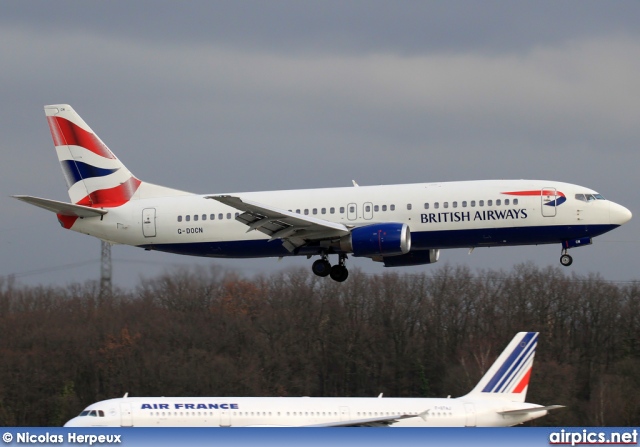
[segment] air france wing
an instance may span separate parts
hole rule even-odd
[[[401,414],[391,415],[382,417],[353,420],[332,422],[328,423],[304,426],[307,427],[315,427],[319,428],[330,427],[384,427],[392,425],[402,419],[417,417],[417,415]]]
[[[236,196],[221,195],[205,196],[205,198],[212,199],[244,212],[237,216],[236,220],[248,226],[247,232],[256,230],[270,236],[270,240],[282,240],[285,248],[291,251],[312,241],[335,238],[349,234],[349,230],[345,225],[295,213],[268,205],[246,200]]]

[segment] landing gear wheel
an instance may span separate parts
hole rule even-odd
[[[348,277],[348,269],[343,265],[335,265],[331,267],[330,273],[330,277],[334,280],[338,282],[342,282],[346,280]]]
[[[320,259],[315,261],[312,265],[312,270],[314,274],[321,277],[325,277],[329,275],[331,270],[331,264],[325,259]]]
[[[564,266],[567,267],[571,265],[573,261],[572,257],[568,254],[563,254],[560,259],[560,263]]]

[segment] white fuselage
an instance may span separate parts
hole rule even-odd
[[[302,215],[355,227],[386,222],[407,223],[411,233],[411,251],[418,250],[560,243],[564,241],[597,236],[613,229],[629,220],[632,215],[626,208],[603,198],[593,190],[576,185],[550,181],[522,180],[492,180],[282,191],[257,192],[233,194],[243,199],[266,204]],[[247,226],[235,220],[238,210],[202,195],[186,194],[145,199],[145,188],[154,185],[143,184],[130,201],[118,207],[109,208],[107,215],[76,220],[71,229],[117,243],[182,254],[213,257],[261,257],[318,254],[324,247],[311,244],[293,252],[285,249],[279,240],[269,241],[269,237],[258,231],[247,231]],[[541,195],[540,191],[552,191],[554,195]],[[588,200],[576,199],[581,195],[592,197]]]
[[[492,400],[421,398],[321,398],[299,397],[294,398],[252,397],[224,398],[128,397],[103,401],[90,405],[77,417],[70,420],[65,426],[70,427],[104,426],[109,427],[129,426],[142,427],[248,427],[270,426],[279,427],[312,426],[330,426],[338,422],[364,421],[376,418],[404,415],[414,415],[394,422],[392,427],[463,427],[467,426],[492,427],[516,425],[546,415],[548,411],[540,411],[526,414],[502,415],[496,412],[538,407],[534,404]]]

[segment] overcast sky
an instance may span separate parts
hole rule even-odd
[[[361,185],[502,178],[530,178],[566,181],[592,188],[637,214],[630,224],[596,239],[592,246],[572,250],[575,264],[563,271],[581,274],[597,273],[612,281],[638,280],[639,257],[640,69],[640,2],[634,1],[393,1],[190,1],[43,2],[26,0],[0,3],[0,112],[1,150],[5,161],[0,164],[0,276],[14,275],[21,284],[64,284],[98,278],[100,245],[96,239],[60,228],[53,214],[9,198],[16,193],[69,201],[42,108],[44,104],[70,103],[138,178],[183,190],[205,193],[348,186],[353,178]],[[198,259],[114,246],[114,284],[125,287],[178,265],[222,265],[248,274],[267,273],[294,266],[311,267],[306,258],[243,260]],[[559,266],[560,245],[533,247],[478,249],[470,257],[465,250],[443,251],[440,262],[480,269],[507,269],[520,262]],[[385,269],[365,259],[351,259],[349,265],[374,274]],[[436,265],[398,271],[426,271]]]

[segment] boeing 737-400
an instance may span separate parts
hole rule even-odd
[[[90,405],[77,416],[66,423],[64,427],[117,427],[122,426],[155,427],[203,426],[216,427],[303,427],[377,426],[412,427],[488,427],[511,426],[544,416],[550,410],[563,407],[559,405],[542,406],[525,402],[538,338],[538,332],[522,332],[517,334],[476,386],[469,394],[458,398],[383,398],[381,394],[378,398],[251,397],[127,397],[106,400]]]
[[[17,199],[54,212],[63,227],[114,243],[179,254],[219,258],[246,258],[296,256],[319,257],[311,267],[315,274],[343,282],[349,274],[344,262],[349,254],[383,263],[386,268],[436,263],[441,249],[546,244],[561,244],[561,263],[566,266],[573,263],[567,249],[590,244],[594,238],[631,220],[631,212],[591,189],[563,182],[536,180],[493,180],[370,186],[319,189],[198,195],[145,182],[135,177],[69,105],[45,105],[45,112],[72,203],[21,195]],[[331,266],[329,255],[337,255],[338,262]]]

